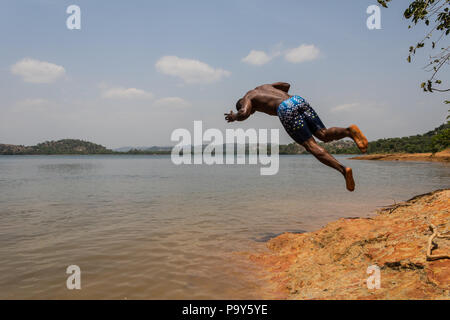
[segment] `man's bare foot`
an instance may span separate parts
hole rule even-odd
[[[355,187],[355,183],[353,178],[352,169],[348,167],[344,169],[346,170],[345,171],[344,175],[346,182],[346,186],[347,190],[352,191],[354,191]]]
[[[352,139],[354,140],[360,150],[364,153],[367,151],[368,145],[368,141],[359,128],[355,125],[351,125],[349,128]]]

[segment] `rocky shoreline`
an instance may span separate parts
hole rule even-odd
[[[407,201],[379,210],[375,216],[368,218],[341,219],[329,224],[318,231],[300,234],[286,233],[270,240],[267,244],[269,251],[250,254],[250,259],[269,273],[268,286],[275,287],[275,296],[284,299],[450,299],[450,237],[448,232],[450,228],[450,188],[415,197]],[[379,269],[380,288],[368,289],[368,284],[374,284],[368,273],[368,267]]]
[[[409,153],[387,154],[372,154],[353,157],[348,159],[355,160],[370,160],[393,161],[422,161],[443,162],[450,163],[450,148],[445,150],[434,154],[430,153]]]

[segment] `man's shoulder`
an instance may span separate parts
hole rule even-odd
[[[256,87],[254,90],[266,88],[273,87],[272,84],[263,84],[261,85]]]
[[[264,84],[259,86],[258,86],[251,90],[247,92],[247,95],[254,96],[256,96],[270,89],[274,89],[273,88],[270,84]]]
[[[261,95],[265,93],[267,93],[268,89],[273,88],[270,84],[264,84],[259,86],[258,86],[253,89],[252,89],[245,94],[244,98],[246,98],[252,100],[252,99]]]

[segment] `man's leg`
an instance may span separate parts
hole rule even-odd
[[[328,142],[342,139],[347,137],[353,139],[357,145],[360,150],[364,153],[367,151],[368,143],[367,139],[356,125],[351,125],[350,127],[346,128],[333,127],[328,129],[322,128],[314,132],[314,136],[315,136],[319,139],[324,142]]]
[[[342,139],[346,137],[352,138],[355,142],[360,150],[364,153],[367,151],[368,143],[367,139],[356,125],[352,125],[347,128],[341,128],[335,127],[327,129],[314,109],[308,104],[303,107],[304,111],[303,116],[308,125],[311,132],[319,139],[325,142],[333,141]]]
[[[318,145],[313,137],[312,137],[302,143],[306,150],[315,156],[318,160],[324,164],[333,168],[340,172],[345,178],[346,182],[346,186],[349,191],[353,191],[355,187],[355,183],[354,182],[352,173],[352,169],[344,166],[340,163],[322,147]]]
[[[345,128],[333,127],[331,128],[325,128],[317,130],[314,134],[317,138],[324,142],[328,142],[342,139],[347,137],[351,139],[351,136],[349,128]]]

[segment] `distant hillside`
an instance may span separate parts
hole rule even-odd
[[[450,139],[449,135],[450,131],[450,124],[446,123],[424,134],[406,137],[396,138],[380,139],[369,143],[368,153],[419,153],[438,152],[450,147]]]
[[[48,155],[53,154],[110,154],[115,152],[98,144],[76,139],[64,139],[57,141],[48,141],[32,146],[0,144],[0,154],[7,155],[29,155],[44,154]]]
[[[140,154],[170,154],[172,149],[172,147],[166,146],[156,146],[148,147],[142,146],[140,147],[123,147],[114,149],[114,151],[121,152],[121,153]]]
[[[358,149],[356,149],[354,142],[351,140],[338,140],[340,141],[335,141],[327,143],[319,142],[319,144],[323,147],[329,152],[333,154],[355,153],[359,153]],[[309,153],[300,145],[296,143],[292,143],[287,145],[279,145],[279,154],[305,154]],[[355,150],[352,149],[355,148]]]
[[[406,137],[381,139],[369,142],[368,153],[420,153],[437,152],[450,147],[450,124],[448,123],[440,126],[424,134]],[[352,140],[341,140],[328,143],[318,143],[321,145],[331,153],[336,154],[358,154],[360,152]],[[300,154],[307,153],[303,147],[295,143],[292,143],[288,145],[280,145],[280,154]]]
[[[0,144],[0,155],[36,155],[41,154],[45,155],[56,154],[116,154],[151,155],[170,154],[173,147],[139,147],[137,148],[127,147],[111,150],[101,145],[77,139],[64,139],[57,141],[48,141],[32,146]],[[369,142],[368,153],[420,153],[437,152],[450,147],[450,123],[442,125],[435,129],[424,134],[399,138],[380,139],[375,141]],[[345,140],[335,141],[328,143],[318,143],[333,154],[356,154],[360,153],[353,141],[347,139]],[[307,154],[306,150],[297,143],[292,143],[287,145],[279,145],[279,154]],[[247,144],[246,149],[250,147]]]
[[[59,155],[57,154],[66,155],[82,155],[105,154],[141,154],[145,155],[170,154],[171,150],[171,147],[145,147],[141,150],[130,147],[119,148],[119,150],[111,150],[101,145],[86,141],[75,139],[62,139],[64,140],[52,141],[48,141],[31,146],[4,144],[0,144],[0,155]],[[118,151],[121,149],[126,151]]]
[[[170,152],[172,149],[172,147],[166,146],[151,146],[153,147],[143,146],[134,147],[128,146],[124,146],[126,147],[122,147],[113,149],[113,151],[122,152],[139,151],[157,152],[168,151],[170,154]]]

